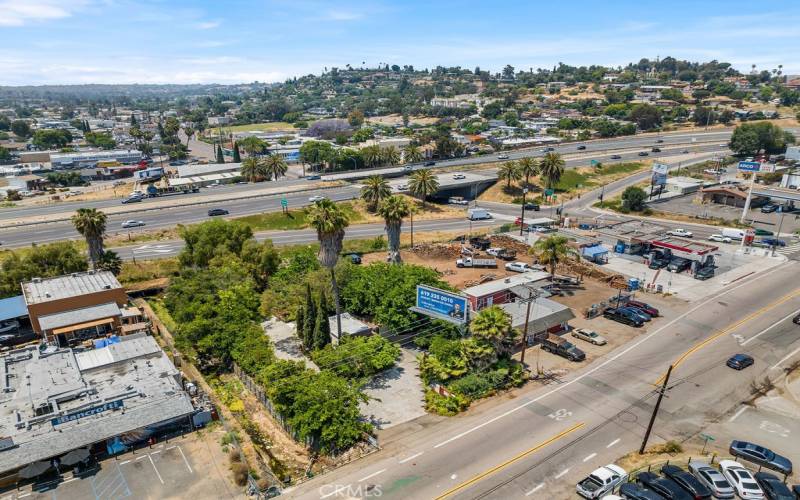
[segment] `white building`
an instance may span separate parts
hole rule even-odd
[[[99,161],[117,161],[123,164],[135,164],[141,161],[143,157],[140,151],[132,149],[126,150],[96,151],[85,152],[65,153],[54,153],[50,154],[50,161],[53,169],[76,169],[96,166]]]

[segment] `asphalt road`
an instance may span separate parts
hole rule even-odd
[[[495,499],[524,498],[559,499],[575,498],[574,483],[596,468],[638,448],[654,403],[654,387],[668,367],[694,346],[695,350],[675,368],[651,441],[687,437],[734,409],[749,396],[749,384],[800,343],[795,325],[788,324],[761,335],[763,328],[800,308],[800,298],[797,294],[795,277],[799,264],[790,261],[770,271],[740,281],[700,302],[686,305],[653,321],[647,333],[547,386],[532,389],[514,398],[497,397],[495,401],[481,405],[467,417],[445,418],[426,417],[416,428],[391,436],[379,452],[303,484],[285,493],[288,498],[336,498],[361,497],[368,486],[381,491],[381,498],[491,498]],[[754,355],[757,366],[739,373],[724,366],[724,360],[736,351]],[[800,458],[800,448],[788,442],[778,450],[796,461]]]

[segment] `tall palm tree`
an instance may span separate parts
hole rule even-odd
[[[524,177],[526,186],[529,186],[529,178],[538,174],[539,172],[539,166],[534,158],[530,157],[524,157],[517,161],[520,172]]]
[[[287,173],[288,169],[286,162],[282,156],[277,154],[272,154],[263,159],[263,168],[267,178],[277,181],[279,177],[284,175]]]
[[[243,161],[241,167],[241,175],[249,180],[249,182],[254,182],[267,176],[266,174],[263,161],[259,158],[250,156]]]
[[[409,216],[411,212],[411,208],[406,198],[399,195],[393,195],[383,200],[380,205],[379,210],[380,215],[384,218],[386,224],[385,228],[387,233],[389,250],[387,261],[393,264],[397,264],[401,263],[400,248],[400,238],[402,226],[402,222],[405,217]]]
[[[361,197],[367,204],[369,210],[373,212],[377,209],[380,202],[391,195],[391,189],[386,179],[379,175],[374,175],[369,177],[364,181],[364,185],[361,189]]]
[[[375,145],[371,146],[367,146],[361,149],[361,154],[364,162],[368,167],[372,167],[379,166],[382,159],[381,156],[381,151],[379,146]]]
[[[401,158],[401,154],[399,150],[394,146],[389,146],[381,149],[381,155],[382,163],[386,165],[395,165],[399,163]]]
[[[531,248],[530,253],[534,255],[539,262],[549,266],[551,273],[551,279],[555,274],[556,266],[569,258],[573,258],[578,254],[568,243],[569,241],[567,237],[559,235],[555,235],[537,240]]]
[[[336,280],[334,268],[341,252],[345,229],[350,224],[345,212],[331,200],[324,199],[317,202],[309,208],[308,221],[311,226],[316,229],[320,247],[318,255],[318,259],[323,266],[329,268],[336,310],[338,338],[341,338],[341,310],[338,286]]]
[[[541,174],[545,179],[548,188],[552,189],[560,180],[565,168],[565,163],[562,157],[558,153],[550,152],[545,154],[540,163],[540,170]]]
[[[415,163],[419,162],[423,160],[423,154],[421,150],[418,146],[412,145],[407,145],[403,150],[403,155],[405,163]]]
[[[194,128],[190,126],[186,126],[185,128],[184,126],[184,132],[187,137],[187,142],[186,146],[188,147],[191,139],[195,132]]]
[[[76,213],[71,219],[74,227],[86,240],[88,246],[89,256],[93,266],[96,269],[104,254],[103,238],[105,231],[107,218],[105,213],[93,208],[79,208]]]
[[[430,169],[420,169],[411,174],[408,186],[411,193],[421,199],[424,208],[426,198],[439,190],[439,182],[437,178]]]
[[[507,181],[507,188],[510,188],[511,182],[520,180],[522,178],[522,174],[520,169],[515,161],[506,161],[498,170],[498,179]]]
[[[252,156],[263,151],[269,146],[265,141],[254,136],[248,136],[238,141],[239,144],[244,151],[248,153],[248,155]]]

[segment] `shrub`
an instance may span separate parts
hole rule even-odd
[[[247,483],[248,470],[247,466],[241,463],[235,463],[231,465],[231,470],[233,474],[234,482],[238,486],[245,486]]]
[[[431,389],[428,389],[425,394],[426,410],[433,413],[445,416],[453,416],[467,409],[470,404],[470,400],[464,396],[455,394],[451,397],[445,397],[440,395]]]

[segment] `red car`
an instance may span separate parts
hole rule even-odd
[[[630,300],[627,302],[627,306],[635,308],[640,310],[652,317],[656,317],[659,316],[659,311],[655,308],[646,303],[635,300]]]

